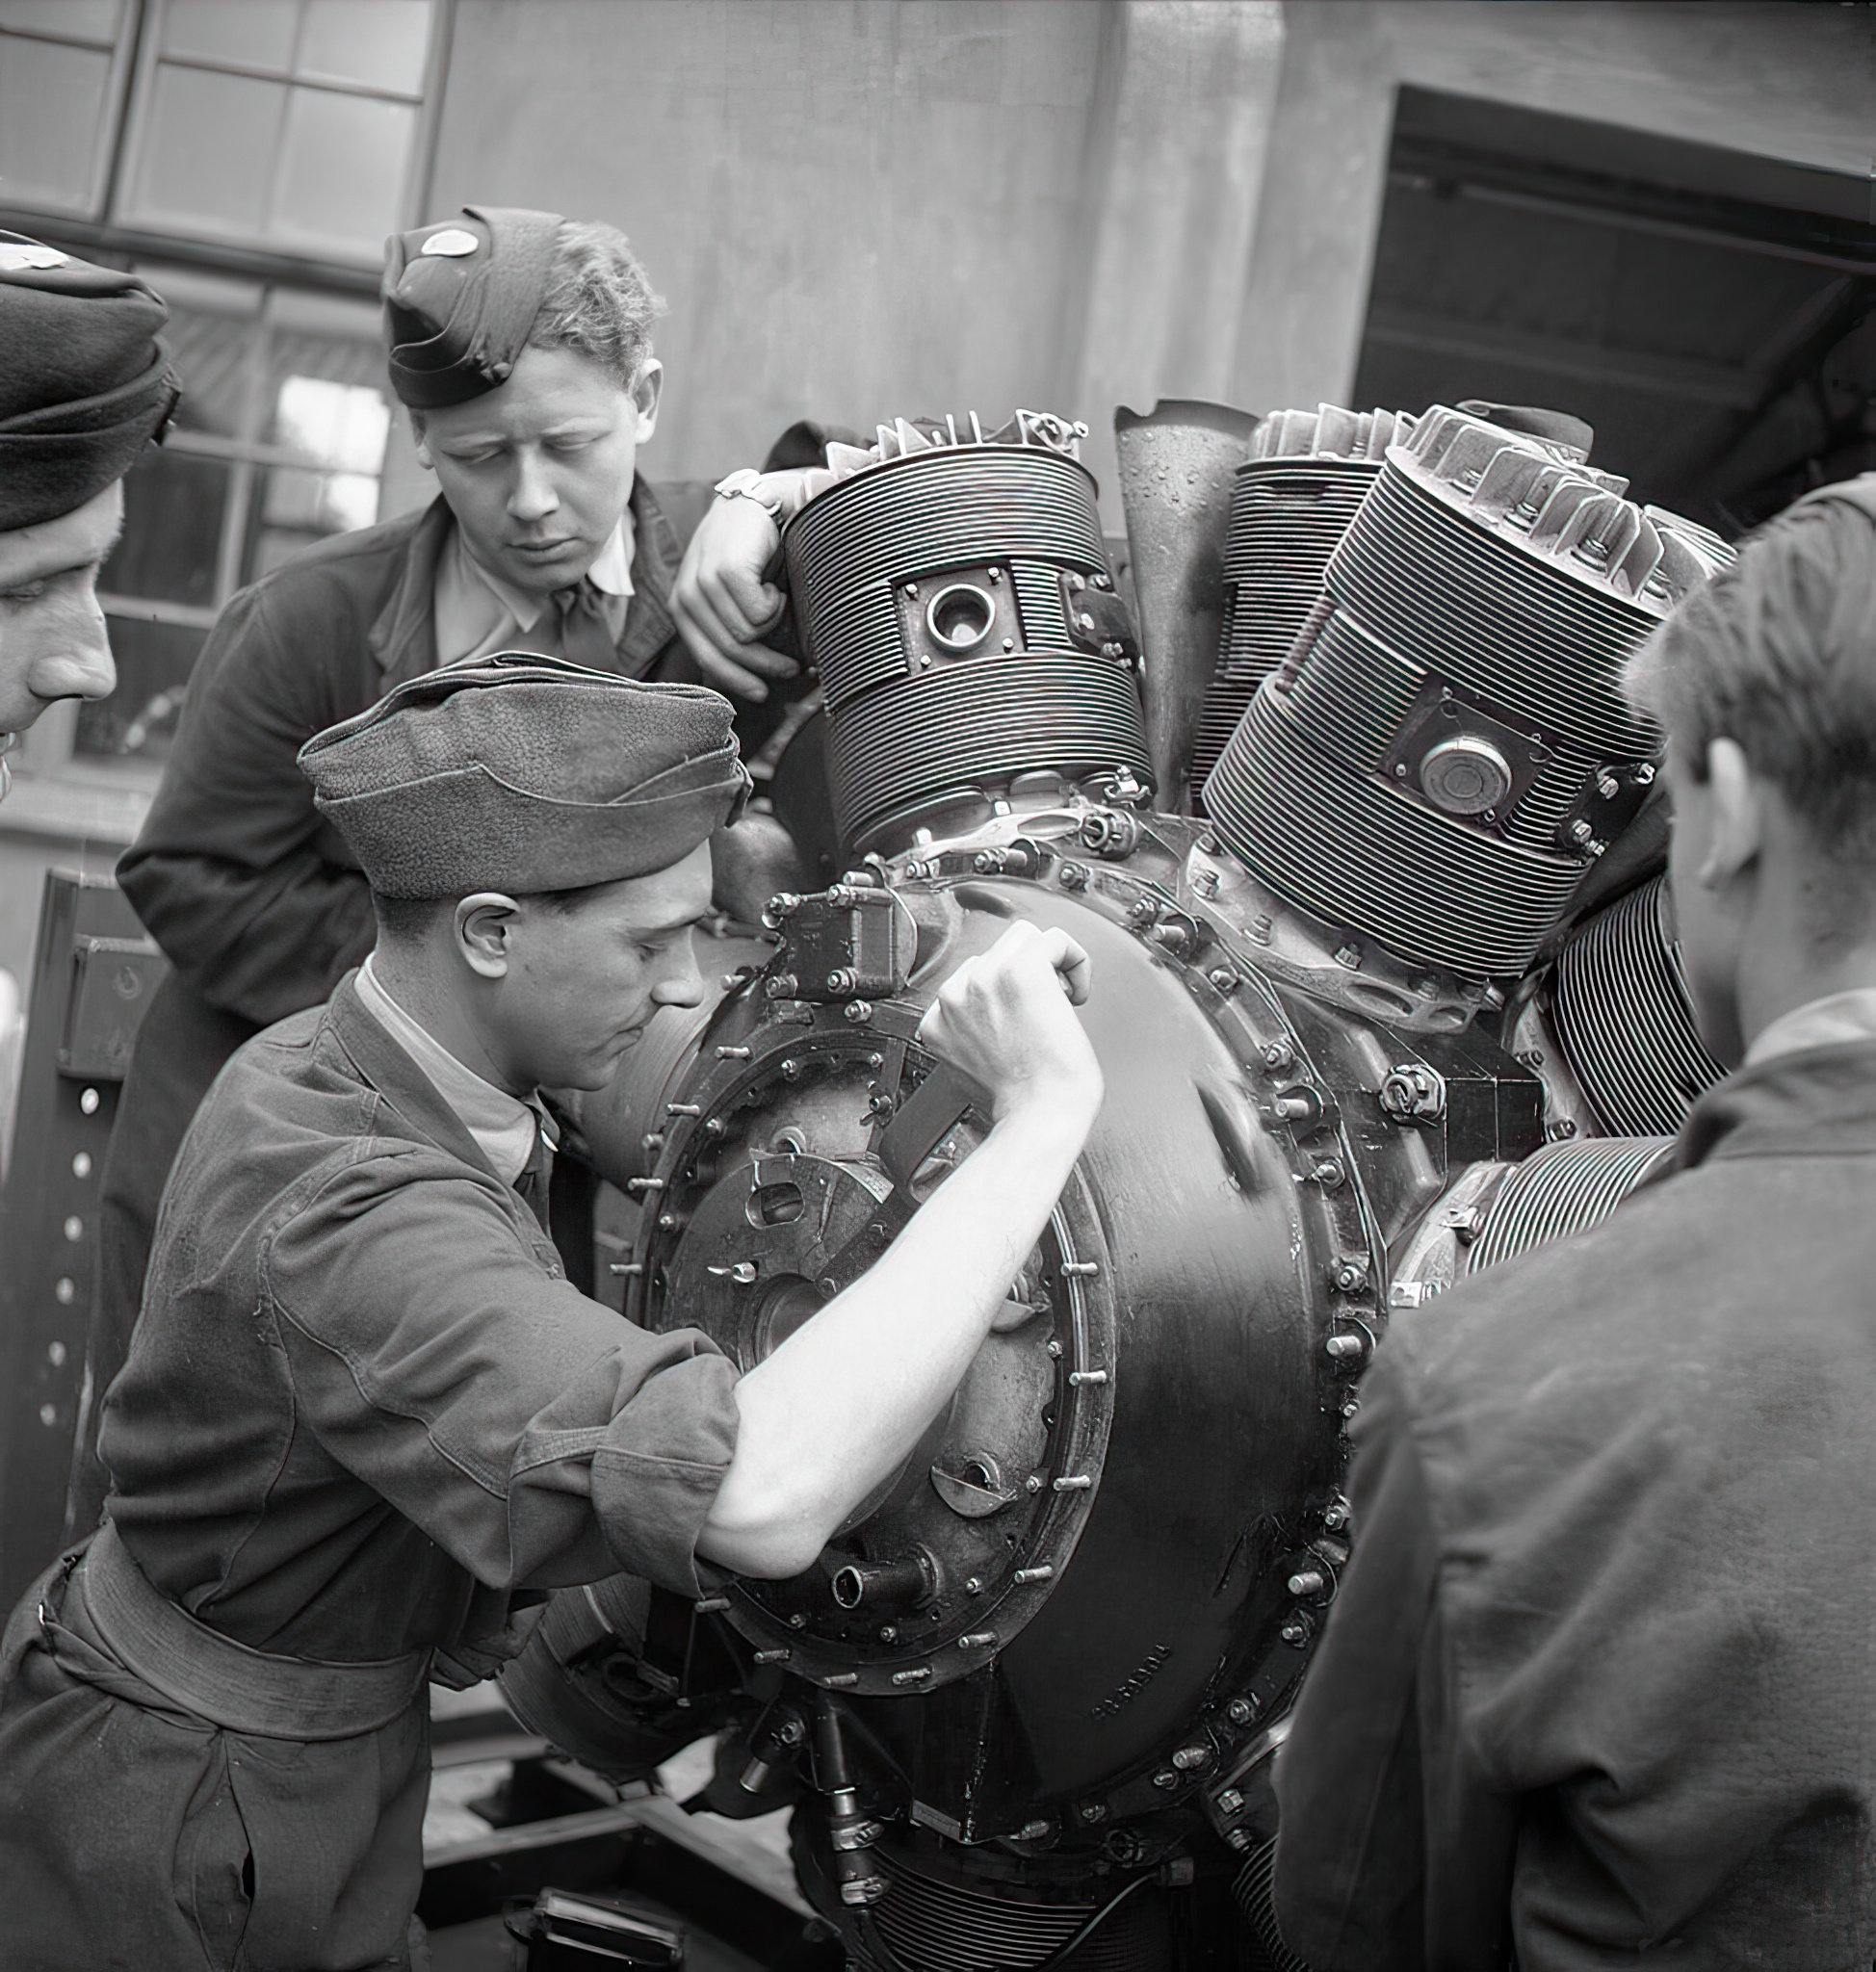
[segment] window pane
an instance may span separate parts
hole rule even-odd
[[[142,459],[125,480],[125,532],[100,576],[99,588],[108,594],[207,607],[215,602],[215,575],[230,481],[230,468],[226,462],[165,449]]]
[[[169,751],[188,678],[207,634],[202,630],[113,616],[108,626],[118,680],[117,688],[106,700],[84,703],[79,712],[75,749],[81,755],[132,755],[160,762]]]
[[[299,73],[314,73],[415,95],[421,91],[430,28],[430,0],[309,0],[296,65]]]
[[[96,164],[112,64],[109,54],[0,35],[0,200],[90,212],[97,201]]]
[[[411,106],[309,89],[295,89],[288,117],[279,196],[271,232],[281,241],[378,257],[385,237],[399,222],[407,160],[416,126],[416,110]]]
[[[296,8],[294,0],[170,0],[164,13],[162,47],[164,52],[273,68],[284,73],[291,67]]]
[[[320,463],[353,473],[375,475],[381,468],[390,420],[389,405],[378,389],[296,374],[287,377],[278,391],[275,442]]]
[[[122,0],[0,0],[0,25],[40,30],[70,38],[114,43],[121,24]]]
[[[131,198],[132,218],[218,233],[258,234],[264,221],[275,142],[288,92],[282,85],[166,65],[158,69]]]
[[[244,415],[251,387],[250,347],[260,328],[256,321],[174,305],[165,334],[185,391],[176,415],[181,429],[208,432],[230,438],[242,436],[248,423]],[[159,292],[164,292],[164,273],[158,269],[151,277]]]
[[[378,481],[375,475],[324,473],[291,468],[270,468],[262,503],[262,518],[267,527],[293,529],[310,539],[370,526],[378,519]]]

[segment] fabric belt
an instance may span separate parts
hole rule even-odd
[[[91,1543],[71,1578],[70,1592],[80,1595],[98,1635],[124,1667],[168,1701],[214,1726],[243,1734],[312,1742],[345,1739],[378,1729],[400,1718],[422,1694],[431,1653],[420,1649],[387,1660],[344,1664],[272,1654],[250,1648],[198,1622],[150,1584],[107,1518]]]

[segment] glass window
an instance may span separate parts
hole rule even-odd
[[[295,66],[300,75],[329,77],[413,96],[422,91],[430,27],[429,0],[308,0]]]
[[[122,0],[0,0],[0,28],[41,34],[63,39],[87,40],[99,44],[110,44],[117,35],[122,15]]]
[[[414,105],[323,91],[294,90],[288,111],[271,231],[281,242],[346,252],[367,239],[378,253],[386,235],[396,227],[403,201],[403,181],[415,132],[417,113]]]
[[[190,670],[218,611],[235,590],[328,535],[373,524],[378,517],[380,481],[393,418],[376,311],[372,306],[153,268],[144,271],[171,303],[171,345],[188,391],[164,448],[141,460],[126,480],[126,525],[100,583],[121,680],[112,698],[79,715],[77,752],[160,760],[169,747]]]
[[[99,207],[116,124],[123,0],[0,0],[0,200],[53,212],[91,215]]]
[[[259,235],[265,231],[276,137],[289,92],[278,83],[165,65],[154,79],[127,202],[133,217],[159,217],[166,225],[214,233]]]
[[[130,139],[131,168],[123,219],[143,224],[375,264],[384,236],[401,221],[411,172],[434,9],[431,0],[148,0],[153,25]]]
[[[166,444],[142,457],[125,481],[126,529],[99,582],[121,681],[116,694],[77,715],[77,752],[160,762],[169,747],[191,668],[219,612],[235,591],[324,537],[375,523],[393,420],[376,305],[348,296],[371,289],[386,234],[409,222],[432,41],[449,0],[0,0],[0,223],[119,263],[149,251],[149,234],[166,235],[159,262],[139,266],[171,307],[166,337],[186,392]],[[232,245],[276,270],[274,279],[211,272]],[[67,243],[54,221],[61,214],[95,223],[103,234]]]
[[[169,0],[162,19],[161,47],[164,55],[262,67],[281,73],[291,68],[297,19],[296,0]]]

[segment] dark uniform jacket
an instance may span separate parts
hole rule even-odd
[[[177,740],[141,835],[118,864],[118,883],[176,970],[160,985],[143,1027],[119,1105],[102,1179],[99,1285],[88,1345],[91,1388],[101,1393],[120,1362],[136,1316],[161,1187],[196,1105],[228,1054],[262,1026],[322,1001],[372,947],[376,930],[367,884],[341,835],[319,816],[294,756],[312,735],[373,705],[390,687],[436,667],[433,600],[437,564],[456,524],[440,497],[422,512],[337,537],[298,556],[228,602],[195,669]],[[667,606],[684,547],[711,494],[687,482],[657,495],[639,479],[633,491],[635,589],[619,649],[620,669],[632,676],[697,680]],[[92,1524],[102,1493],[103,1470],[82,1448],[72,1511],[74,1534]]]
[[[516,1595],[629,1572],[696,1596],[694,1545],[735,1445],[734,1365],[694,1332],[650,1336],[575,1291],[535,1216],[346,981],[327,1005],[282,1022],[240,1051],[196,1116],[165,1196],[143,1321],[107,1406],[101,1444],[115,1480],[109,1520],[146,1580],[219,1635],[267,1653],[355,1666],[438,1649],[483,1665],[520,1643]],[[291,1972],[398,1963],[419,1883],[428,1736],[422,1696],[382,1729],[321,1743],[213,1728],[138,1680],[42,1581],[15,1612],[0,1700],[0,1961],[12,1972],[234,1964]]]
[[[1637,1191],[1605,1225],[1398,1318],[1364,1387],[1353,1481],[1357,1544],[1278,1767],[1277,1913],[1288,1943],[1314,1968],[1505,1972],[1514,1941],[1520,1972],[1580,1972],[1644,1964],[1867,1972],[1876,1950],[1876,1043],[1781,1055],[1739,1073],[1695,1105],[1671,1175]]]

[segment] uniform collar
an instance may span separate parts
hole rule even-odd
[[[380,983],[368,954],[352,983],[358,1002],[410,1056],[477,1144],[492,1169],[508,1183],[515,1183],[533,1159],[537,1140],[555,1141],[553,1128],[537,1102],[523,1101],[476,1074],[440,1044]]]
[[[480,585],[504,608],[522,632],[530,632],[552,608],[550,597],[524,591],[480,562],[469,548],[466,538],[457,527],[446,551],[464,581]],[[632,553],[636,538],[636,524],[628,507],[586,575],[597,589],[612,597],[631,598],[635,592],[631,570]]]
[[[440,493],[417,521],[406,552],[403,573],[368,634],[367,646],[384,674],[385,688],[436,668],[438,661],[433,602],[438,562],[456,530],[455,517]],[[637,476],[628,506],[633,528],[629,574],[634,599],[619,646],[621,668],[629,675],[641,675],[677,632],[667,603],[682,557],[682,546],[646,480]]]
[[[1745,1055],[1746,1066],[1757,1066],[1781,1055],[1847,1043],[1876,1041],[1876,988],[1853,989],[1813,999],[1774,1020],[1755,1037]]]
[[[1833,1039],[1820,1045],[1800,1041],[1790,1050],[1753,1061],[1702,1096],[1685,1118],[1673,1157],[1661,1174],[1723,1157],[1855,1155],[1876,1152],[1876,1033],[1857,1039]]]
[[[407,1051],[381,1022],[368,1012],[358,997],[355,969],[342,979],[326,1004],[324,1025],[361,1079],[422,1137],[471,1167],[487,1173],[490,1182],[511,1192],[511,1187],[495,1173],[480,1144]],[[532,1214],[517,1199],[516,1209],[532,1223]]]

